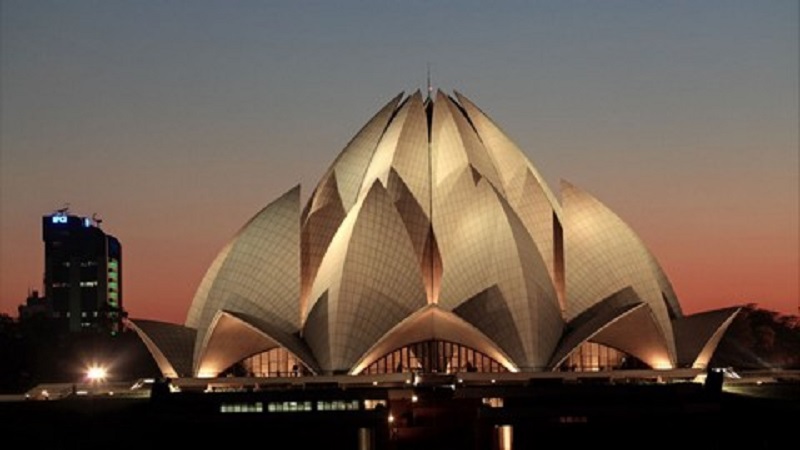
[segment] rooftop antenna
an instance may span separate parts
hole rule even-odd
[[[68,212],[69,210],[70,205],[67,201],[62,208],[57,209],[57,212],[60,214],[64,214]]]
[[[430,100],[431,98],[432,93],[433,89],[431,83],[431,77],[430,64],[428,61],[427,66],[427,99]]]

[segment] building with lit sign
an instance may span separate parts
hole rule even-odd
[[[595,371],[627,369],[705,369],[721,337],[739,309],[733,308],[686,316],[663,269],[635,232],[599,200],[571,183],[562,182],[560,202],[529,159],[486,114],[460,93],[449,96],[440,91],[432,99],[419,93],[394,97],[355,135],[325,173],[303,207],[298,185],[254,215],[219,253],[197,289],[184,326],[144,320],[131,321],[167,377],[216,377],[227,374],[267,377],[416,373]]]
[[[52,318],[59,323],[62,330],[71,332],[90,331],[100,331],[115,334],[119,331],[123,314],[122,291],[122,250],[119,240],[100,229],[98,221],[70,214],[64,209],[53,214],[44,216],[42,220],[43,238],[45,249],[45,270],[44,277],[45,297],[51,309]]]

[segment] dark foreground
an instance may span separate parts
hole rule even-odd
[[[650,449],[655,448],[695,449],[777,449],[798,448],[798,419],[800,415],[800,382],[734,386],[721,390],[695,383],[653,384],[530,384],[523,386],[468,386],[346,387],[333,386],[297,387],[241,392],[156,392],[150,397],[132,398],[121,395],[71,395],[59,400],[32,400],[0,402],[0,425],[8,448],[48,449],[207,448],[379,449],[519,449],[552,448]]]

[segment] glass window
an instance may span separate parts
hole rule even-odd
[[[302,362],[287,350],[279,347],[252,356],[242,360],[240,364],[236,364],[223,373],[223,375],[233,371],[235,367],[242,367],[248,376],[257,377],[296,377],[310,374],[310,372]]]
[[[561,366],[562,371],[594,372],[611,370],[648,368],[648,366],[636,358],[614,348],[593,342],[585,342],[570,354]]]
[[[454,342],[439,340],[429,340],[411,344],[391,352],[378,359],[362,371],[363,374],[376,374],[410,372],[443,373],[472,372],[507,372],[506,368],[497,361],[478,351]]]

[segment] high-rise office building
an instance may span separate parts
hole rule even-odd
[[[64,209],[42,218],[43,238],[45,246],[45,272],[44,277],[45,295],[52,308],[52,316],[65,331],[73,332],[88,331],[105,332],[116,334],[120,329],[123,312],[122,295],[121,246],[119,240],[100,229],[98,220],[73,215]]]

